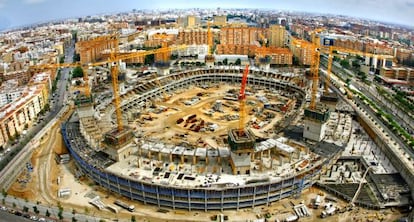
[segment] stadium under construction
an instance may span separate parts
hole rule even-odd
[[[232,97],[237,102],[237,94],[228,88],[238,88],[243,80],[243,68],[213,67],[176,72],[137,84],[123,95],[121,106],[123,130],[112,130],[115,109],[110,104],[112,100],[101,100],[100,104],[79,106],[77,111],[61,128],[64,141],[77,166],[76,175],[85,175],[104,188],[133,200],[164,207],[194,210],[215,210],[236,209],[266,205],[284,198],[300,196],[303,191],[314,185],[318,185],[352,202],[356,188],[361,181],[369,183],[356,199],[355,204],[377,209],[389,206],[402,206],[410,204],[412,192],[395,168],[385,149],[380,147],[374,151],[382,158],[370,159],[364,155],[365,149],[358,153],[355,144],[361,143],[354,134],[365,128],[355,124],[362,119],[352,108],[318,106],[315,112],[303,111],[309,96],[309,87],[300,86],[292,81],[292,77],[276,70],[266,71],[251,68],[246,84],[251,93],[247,96],[248,114],[242,134],[234,125],[242,116],[222,114],[231,112],[238,113],[242,107],[232,106]],[[394,187],[389,195],[381,196],[386,185],[384,181]],[[145,132],[156,124],[163,125],[162,130],[157,129],[150,133]],[[197,89],[197,95],[185,96],[181,94]],[[212,109],[202,109],[203,101],[208,101]],[[367,181],[362,174],[370,168],[376,168],[369,172]],[[214,95],[214,91],[225,86],[229,87]],[[205,139],[213,132],[222,132],[209,139]],[[264,121],[257,120],[261,114],[267,116]],[[279,98],[283,103],[272,102],[272,98]],[[257,96],[258,90],[264,91],[263,96]],[[200,109],[196,116],[194,107]],[[228,123],[219,124],[224,118]],[[186,108],[194,110],[187,113]]]

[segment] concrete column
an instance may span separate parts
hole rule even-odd
[[[217,158],[217,163],[220,164],[221,164],[221,157],[219,155]]]
[[[185,163],[184,162],[184,155],[182,155],[180,156],[181,164]]]
[[[279,157],[280,166],[284,165],[283,164],[283,158],[284,157],[280,156]]]
[[[160,150],[158,153],[158,160],[161,161],[162,160],[162,156]]]
[[[271,150],[269,149],[267,150],[268,156],[270,159],[271,157]]]
[[[205,160],[207,166],[209,163],[208,155],[206,153]]]
[[[194,166],[197,162],[197,158],[194,154],[193,156],[193,164]]]
[[[151,156],[151,152],[152,151],[148,150],[148,158],[151,159],[152,155]]]

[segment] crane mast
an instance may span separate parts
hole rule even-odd
[[[316,106],[316,96],[318,89],[319,72],[319,68],[320,56],[319,49],[313,45],[311,47],[312,53],[311,68],[312,84],[311,99],[309,108],[312,110],[315,110]]]
[[[238,132],[239,136],[242,136],[244,133],[245,125],[244,127],[245,121],[245,114],[246,116],[245,109],[245,98],[246,100],[245,89],[246,87],[249,70],[249,65],[246,65],[245,70],[244,70],[241,82],[241,86],[238,98],[239,102],[239,110],[240,114],[239,123],[239,128]]]
[[[118,80],[118,62],[114,51],[112,51],[110,57],[111,62],[112,60],[111,67],[111,72],[112,84],[114,96],[114,102],[116,113],[117,124],[117,128],[118,132],[121,132],[123,129],[122,119],[122,115],[120,107],[119,87]]]

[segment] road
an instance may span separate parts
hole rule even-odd
[[[412,134],[414,133],[414,119],[410,116],[405,113],[398,105],[391,103],[378,93],[375,87],[376,84],[370,86],[366,86],[362,81],[356,81],[351,77],[355,76],[351,71],[342,68],[338,62],[334,62],[332,67],[332,71],[333,71],[343,79],[351,78],[350,84],[354,85],[357,88],[361,91],[369,98],[375,102],[381,108],[388,113],[393,115],[398,123]],[[326,57],[322,57],[322,65],[326,67],[327,61]]]
[[[45,217],[47,210],[50,214],[50,218],[53,218],[54,220],[58,219],[59,209],[55,206],[50,206],[52,205],[47,206],[29,202],[25,201],[25,200],[9,196],[5,198],[6,207],[21,211],[24,207],[28,207],[28,214],[34,215],[33,207],[36,206],[39,212],[38,217]],[[65,221],[69,221],[74,217],[79,221],[87,221],[91,222],[100,220],[100,218],[94,215],[87,215],[78,213],[74,214],[73,213],[70,208],[63,208],[62,216]],[[12,221],[29,221],[24,219],[26,218],[20,217],[16,220],[4,220],[8,222]],[[11,216],[15,216],[8,213],[0,210],[0,213],[8,214]],[[14,207],[12,207],[14,203]],[[23,219],[19,220],[18,219]]]
[[[404,143],[404,141],[398,136],[393,133],[388,127],[384,125],[383,121],[379,119],[375,113],[373,112],[371,108],[367,106],[358,99],[354,99],[357,103],[361,105],[380,125],[393,139],[395,141],[408,152],[412,155],[414,156],[414,151],[408,147],[408,145]],[[390,114],[394,113],[389,108],[384,105],[382,100],[375,99],[375,97],[371,93],[366,90],[366,86],[356,81],[352,80],[351,80],[350,84],[354,85],[357,88],[364,94],[373,101],[386,112]],[[341,69],[335,66],[340,65],[338,64],[334,64],[332,71],[343,79],[346,79],[350,77]],[[406,122],[399,117],[394,115],[393,115],[396,119],[399,124],[404,123]],[[325,60],[322,64],[325,65],[326,59]],[[336,90],[337,92],[338,94],[338,90]],[[414,126],[410,126],[410,128],[412,127]]]
[[[28,219],[20,216],[16,216],[16,215],[3,211],[0,211],[0,222],[25,222],[32,221]]]
[[[44,115],[39,115],[38,119],[43,119],[43,121],[38,121],[38,123],[34,123],[34,125],[28,129],[25,135],[23,133],[20,137],[17,144],[9,147],[10,151],[3,154],[4,156],[0,158],[0,166],[5,166],[9,162],[10,162],[14,155],[16,155],[23,147],[23,143],[32,138],[50,121],[57,115],[63,106],[67,101],[69,95],[66,92],[66,85],[68,84],[69,74],[71,68],[66,68],[61,70],[61,77],[58,81],[56,94],[58,95],[54,99],[51,94],[51,100],[49,101],[50,107],[50,111],[45,113]],[[65,51],[65,62],[70,63],[71,64],[75,46],[73,42]]]

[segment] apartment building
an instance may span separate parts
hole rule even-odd
[[[271,25],[269,29],[269,46],[282,47],[286,46],[285,45],[285,27],[280,25]]]
[[[18,71],[14,71],[10,72],[0,73],[0,78],[4,81],[15,80],[18,82],[18,86],[26,85],[30,80],[32,75],[31,74],[31,73],[26,70],[20,70]]]
[[[0,147],[5,148],[9,142],[15,140],[17,135],[19,135],[32,124],[37,117],[38,113],[42,110],[47,102],[50,88],[51,84],[50,75],[49,73],[41,73],[34,76],[31,80],[28,86],[24,91],[21,96],[12,103],[10,103],[1,108],[0,109]]]
[[[178,44],[195,45],[199,45],[208,44],[207,30],[201,29],[186,29],[184,30],[180,30],[178,33],[177,39],[176,43]]]
[[[256,47],[259,45],[260,34],[264,36],[266,35],[266,29],[261,28],[243,27],[226,27],[221,29],[220,38],[220,43],[217,47],[217,54],[235,54],[254,55]]]
[[[271,59],[270,60],[270,64],[277,65],[292,65],[293,61],[293,54],[289,49],[285,48],[276,48],[270,47],[270,53],[269,55]]]
[[[311,48],[303,47],[303,48],[297,45],[293,44],[290,44],[290,49],[293,54],[298,60],[299,65],[311,65],[312,59],[312,55],[313,53]],[[290,42],[292,43],[292,41]]]
[[[7,104],[11,103],[20,97],[23,93],[24,89],[23,87],[19,87],[19,84],[17,80],[13,79],[14,80],[9,80],[5,82],[3,82],[0,88],[0,108],[6,105]]]
[[[227,16],[225,15],[216,15],[213,17],[214,23],[214,25],[219,26],[221,26],[222,27],[227,25]]]
[[[382,67],[380,71],[380,75],[389,79],[394,80],[392,79],[398,80],[405,81],[411,84],[414,84],[414,70],[413,68],[403,67]]]

